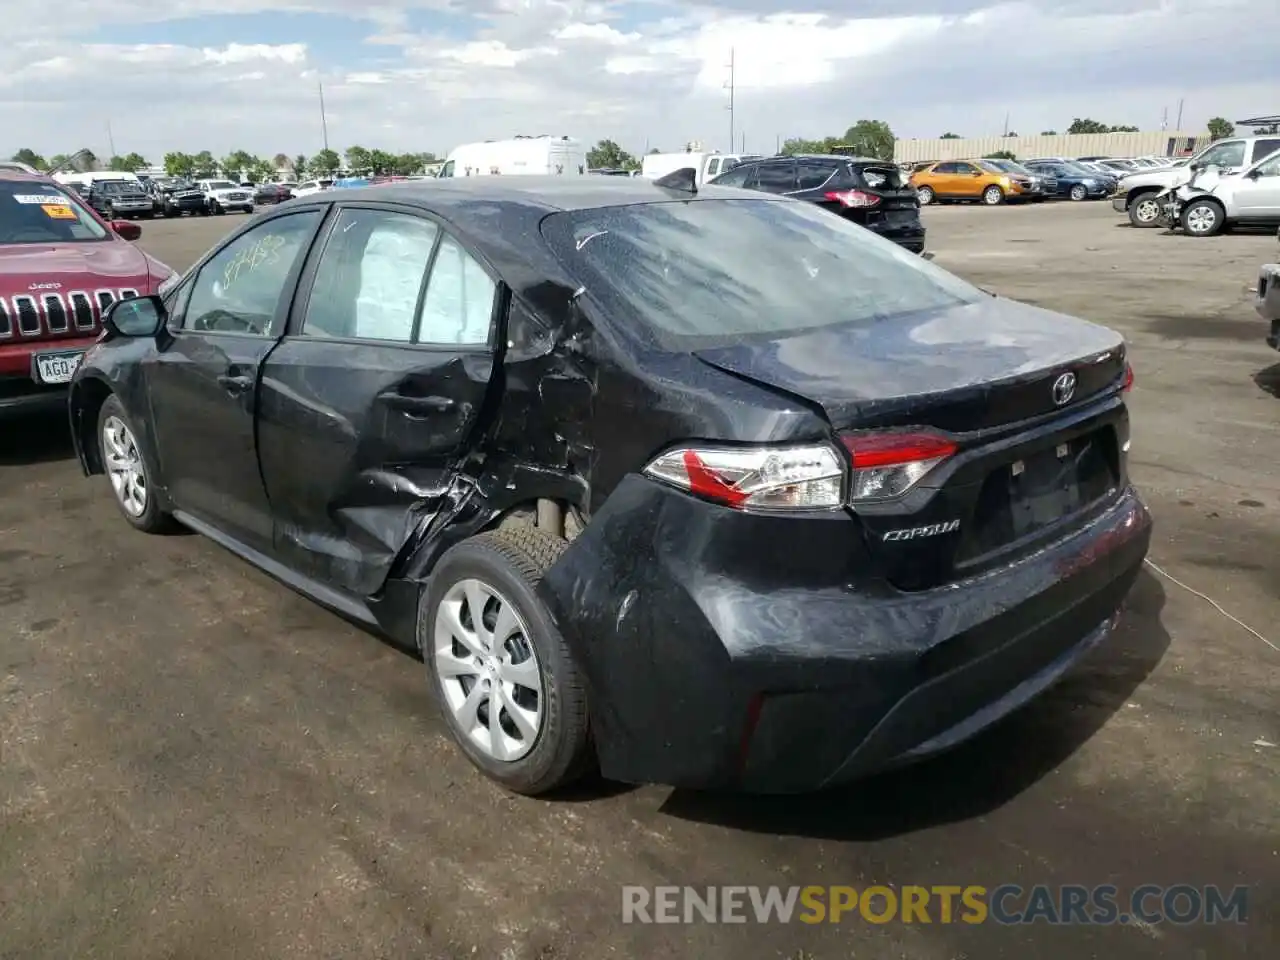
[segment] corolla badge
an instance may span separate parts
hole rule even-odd
[[[882,540],[886,542],[912,540],[936,536],[957,531],[960,525],[960,521],[957,519],[949,521],[911,528],[902,528],[889,531],[882,535]]]
[[[1076,385],[1076,375],[1070,371],[1059,376],[1052,385],[1052,397],[1055,405],[1062,406],[1068,403],[1074,396]]]

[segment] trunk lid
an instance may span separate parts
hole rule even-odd
[[[826,329],[787,338],[694,351],[703,363],[821,408],[837,434],[856,450],[860,432],[890,429],[941,432],[955,442],[957,450],[896,501],[851,505],[871,556],[886,579],[901,590],[927,590],[1013,560],[1076,525],[1116,497],[1126,482],[1127,415],[1123,403],[1103,400],[1125,379],[1125,347],[1121,336],[1099,325],[994,297],[986,302],[851,328]],[[1064,375],[1074,376],[1074,389],[1065,400]]]
[[[1124,343],[1117,333],[1099,325],[1018,302],[994,298],[945,310],[851,326],[831,327],[780,339],[748,342],[694,351],[700,360],[719,369],[806,400],[820,407],[836,430],[928,425],[949,432],[963,433],[1025,420],[1057,409],[1051,390],[1056,378],[1069,370],[1077,376],[1073,405],[1115,383],[1124,371]]]

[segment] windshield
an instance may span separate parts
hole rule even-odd
[[[136,193],[141,189],[138,184],[130,181],[118,180],[103,180],[94,182],[100,192],[107,193]]]
[[[106,239],[109,233],[101,224],[82,208],[74,196],[56,185],[28,182],[0,181],[0,244],[9,244],[94,241]]]
[[[217,190],[224,189],[236,189],[238,184],[225,180],[209,181],[209,189]]]
[[[1008,172],[997,161],[982,159],[973,161],[977,165],[982,169],[988,173],[1003,174]]]
[[[983,300],[981,291],[892,242],[812,204],[760,199],[652,203],[555,213],[543,220],[542,232],[558,258],[606,311],[628,327],[638,327],[663,349],[689,350],[756,337],[774,338],[811,330],[854,324],[864,326],[915,313]]]

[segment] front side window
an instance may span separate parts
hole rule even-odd
[[[1280,149],[1280,139],[1261,139],[1254,142],[1253,156],[1255,160],[1261,160],[1267,158],[1273,153]]]
[[[0,180],[0,244],[31,244],[105,240],[110,236],[100,222],[88,213],[74,194],[55,184]]]
[[[1277,152],[1269,157],[1256,167],[1256,172],[1261,176],[1269,177],[1280,176],[1280,147]]]
[[[192,284],[182,326],[189,331],[267,335],[293,268],[303,254],[320,217],[318,211],[307,211],[273,219],[250,230],[233,240],[206,262]]]
[[[1227,167],[1243,165],[1245,146],[1244,141],[1237,140],[1224,142],[1216,144],[1205,151],[1196,162],[1201,166],[1215,165]]]
[[[865,229],[814,205],[785,203],[763,198],[653,203],[555,213],[543,220],[543,233],[554,253],[621,330],[633,330],[665,349],[682,350],[732,343],[750,337],[772,338],[832,327],[865,327],[907,315],[985,300],[983,293],[957,277]]]
[[[456,240],[446,235],[442,240],[431,268],[422,314],[418,341],[431,344],[481,346],[489,342],[495,296],[497,291],[496,284],[481,264],[468,254]]]
[[[421,288],[439,230],[433,222],[411,215],[379,210],[345,209],[340,212],[321,256],[302,329],[303,335],[411,342]]]

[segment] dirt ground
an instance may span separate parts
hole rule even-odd
[[[101,480],[82,479],[59,420],[5,426],[0,452],[0,957],[219,960],[292,957],[535,960],[630,958],[865,960],[1047,960],[1274,957],[1280,929],[1275,897],[1280,886],[1280,653],[1156,571],[1143,573],[1117,633],[1085,666],[1027,710],[950,756],[831,795],[769,800],[602,786],[558,803],[513,798],[484,782],[449,744],[426,693],[422,664],[314,606],[196,535],[150,538],[127,529]],[[1115,326],[1131,340],[1134,366],[1132,471],[1157,519],[1151,560],[1280,645],[1280,355],[1268,349],[1249,295],[1259,264],[1280,254],[1274,235],[1195,239],[1126,227],[1105,202],[1017,208],[930,208],[926,215],[937,262],[995,291]],[[622,885],[788,884],[1118,884],[1252,885],[1246,925],[1011,926],[950,924],[629,925],[622,922]],[[241,218],[144,223],[143,247],[181,269]]]

